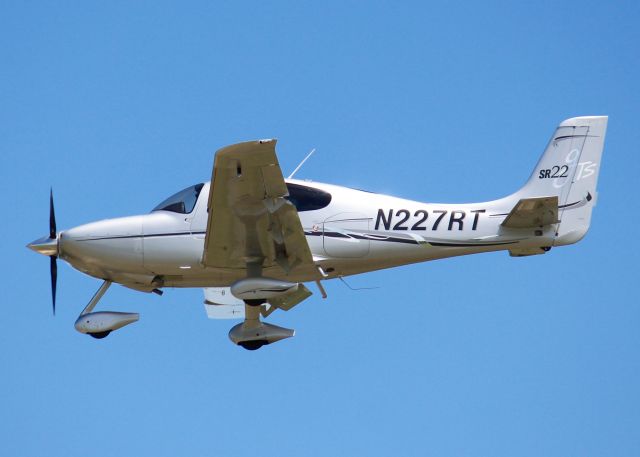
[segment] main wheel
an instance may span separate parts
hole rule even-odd
[[[258,349],[267,344],[268,344],[268,341],[264,340],[251,340],[253,341],[248,341],[237,343],[242,347],[247,350],[253,351]]]

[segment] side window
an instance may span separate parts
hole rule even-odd
[[[314,188],[291,183],[287,183],[289,194],[287,198],[296,208],[298,212],[317,210],[328,206],[332,198],[331,194],[321,190]]]

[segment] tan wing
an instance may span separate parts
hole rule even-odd
[[[317,271],[297,212],[294,206],[284,198],[288,192],[275,152],[276,140],[262,140],[235,144],[218,150],[216,154],[208,205],[208,219],[203,259],[205,266],[221,268],[246,268],[248,264],[255,263],[267,268],[277,265],[287,274],[301,269]]]

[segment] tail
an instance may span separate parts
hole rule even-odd
[[[589,229],[592,210],[596,202],[596,187],[601,161],[608,118],[607,116],[587,116],[568,119],[560,123],[546,148],[533,173],[524,187],[512,196],[518,199],[527,199],[539,197],[558,197],[558,221],[554,246],[572,244],[581,240]]]

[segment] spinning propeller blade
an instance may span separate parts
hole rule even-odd
[[[55,239],[57,235],[54,206],[52,188],[50,188],[50,209],[49,228],[50,230],[49,234],[49,238],[54,239]]]
[[[56,300],[57,278],[57,259],[55,256],[51,256],[50,259],[51,286],[52,292],[52,297],[53,313],[55,316],[56,304]]]
[[[55,316],[56,302],[57,276],[57,255],[50,256],[50,269],[51,281],[52,299],[53,313]],[[52,188],[50,188],[50,203],[49,232],[49,238],[53,240],[57,238],[57,234],[55,216],[54,204],[53,197]]]

